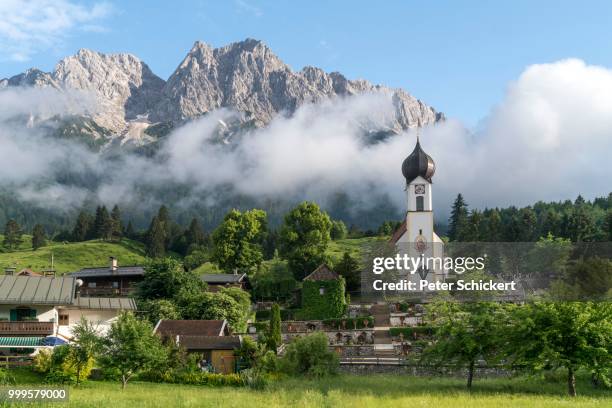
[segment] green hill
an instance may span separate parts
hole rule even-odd
[[[9,252],[4,247],[0,255],[0,268],[15,267],[18,271],[24,268],[29,268],[35,271],[41,271],[50,267],[52,254],[55,270],[60,274],[77,271],[86,267],[104,266],[108,264],[108,258],[112,256],[116,257],[120,265],[133,265],[142,264],[145,260],[143,244],[125,238],[118,242],[107,242],[96,240],[73,243],[65,243],[49,242],[48,245],[35,251],[30,248],[31,237],[24,236],[24,241],[19,250]],[[0,242],[4,238],[0,235]]]

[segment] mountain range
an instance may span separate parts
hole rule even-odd
[[[367,93],[385,93],[391,96],[394,109],[394,118],[384,123],[367,123],[368,132],[398,133],[404,130],[437,122],[444,119],[444,115],[401,89],[393,89],[363,80],[350,80],[338,72],[328,73],[319,68],[308,66],[299,71],[294,71],[278,57],[262,41],[247,39],[218,48],[197,41],[169,78],[165,80],[154,74],[147,64],[132,54],[105,54],[85,49],[59,61],[52,72],[46,72],[33,68],[7,79],[0,80],[0,89],[14,87],[50,87],[62,92],[75,89],[93,94],[97,106],[95,112],[89,116],[62,118],[28,118],[28,122],[48,126],[50,121],[57,134],[90,138],[96,146],[119,145],[143,146],[154,142],[180,124],[221,108],[228,108],[240,114],[234,129],[264,128],[276,115],[291,115],[301,106],[307,103],[316,103],[326,98],[347,97]]]

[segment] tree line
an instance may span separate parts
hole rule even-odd
[[[513,206],[503,208],[470,209],[462,194],[458,194],[452,206],[448,227],[448,237],[449,241],[470,242],[533,242],[550,234],[556,237],[566,238],[573,242],[612,241],[612,192],[606,197],[601,197],[589,202],[579,195],[575,201],[568,200],[561,202],[538,202],[532,206],[520,208]]]

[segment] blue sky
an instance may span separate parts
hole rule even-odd
[[[294,2],[242,0],[228,1],[112,1],[40,0],[29,8],[19,1],[3,0],[0,8],[0,78],[16,74],[31,66],[50,71],[59,58],[85,48],[106,52],[130,52],[140,57],[161,77],[167,79],[196,39],[218,46],[249,37],[265,41],[278,56],[295,69],[308,65],[318,66],[328,71],[339,71],[351,78],[361,78],[394,87],[402,87],[439,110],[474,127],[502,98],[508,84],[519,76],[526,66],[573,57],[582,59],[589,64],[612,67],[612,54],[609,41],[612,36],[612,2],[527,1],[497,2],[473,1],[389,1],[375,6],[372,1]]]

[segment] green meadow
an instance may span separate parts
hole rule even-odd
[[[521,377],[509,379],[477,379],[471,392],[466,391],[464,380],[452,378],[415,377],[403,375],[377,375],[363,376],[340,375],[322,380],[294,379],[278,380],[263,390],[244,388],[195,386],[138,382],[130,383],[124,391],[117,382],[90,381],[78,387],[70,387],[70,407],[188,407],[301,407],[439,407],[443,408],[478,407],[606,407],[612,406],[612,392],[593,389],[585,376],[578,381],[578,397],[572,398],[566,396],[565,382],[561,379],[547,380],[537,377]],[[20,375],[20,383],[37,382],[36,375]]]
[[[117,242],[106,242],[99,240],[94,240],[82,242],[48,242],[47,246],[42,247],[34,251],[31,247],[31,236],[24,236],[24,241],[17,250],[8,251],[5,247],[0,254],[0,268],[15,267],[18,271],[25,268],[29,268],[35,271],[39,271],[50,268],[52,255],[55,270],[60,274],[77,271],[84,267],[107,266],[109,256],[117,257],[120,265],[130,265],[141,264],[144,260],[144,246],[140,243],[127,239],[122,239]],[[0,243],[4,238],[0,236]]]

